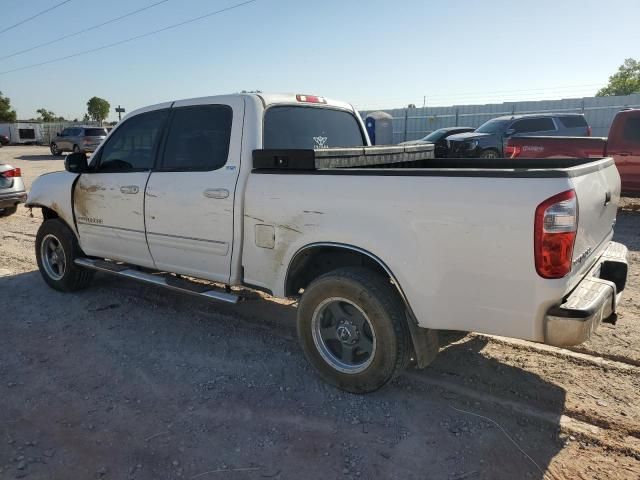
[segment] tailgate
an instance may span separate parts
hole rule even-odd
[[[583,175],[572,178],[578,202],[578,229],[573,252],[573,275],[583,273],[597,256],[605,246],[604,241],[611,237],[620,197],[620,177],[615,166],[612,162],[610,165]]]

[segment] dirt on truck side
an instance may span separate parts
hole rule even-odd
[[[42,214],[19,207],[17,213],[0,221],[0,478],[203,479],[301,478],[305,478],[502,479],[640,479],[640,199],[623,199],[617,222],[615,240],[628,245],[630,273],[616,326],[603,325],[589,342],[569,350],[483,335],[450,333],[441,334],[442,351],[427,370],[409,370],[382,390],[366,396],[349,395],[324,384],[309,367],[295,339],[295,305],[252,292],[237,306],[216,303],[98,274],[91,289],[65,295],[48,288],[37,271],[33,244]],[[0,150],[0,160],[21,168],[28,187],[39,174],[63,169],[63,160],[49,156],[45,147],[7,147]]]

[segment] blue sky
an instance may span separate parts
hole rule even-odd
[[[350,101],[361,109],[402,107],[408,103],[442,105],[591,96],[627,57],[640,58],[640,0],[538,0],[534,2],[489,0],[358,0],[261,0],[219,15],[115,47],[38,67],[0,74],[0,91],[11,98],[20,118],[36,117],[35,110],[44,107],[68,118],[83,117],[87,99],[95,95],[130,109],[167,100],[251,90],[312,93]],[[0,60],[0,73],[122,40],[239,3],[243,0],[168,0],[163,4],[104,27],[10,58]],[[16,28],[0,34],[1,57],[108,20],[153,3],[159,0],[131,0],[89,1],[73,0]],[[52,6],[61,0],[2,0],[2,29]]]

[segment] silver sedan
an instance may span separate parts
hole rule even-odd
[[[18,203],[23,203],[26,199],[27,195],[21,173],[20,169],[7,164],[0,163],[0,217],[8,216],[16,212]]]

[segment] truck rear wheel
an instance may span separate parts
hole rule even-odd
[[[405,318],[403,305],[388,280],[376,273],[362,268],[349,267],[333,271],[318,278],[305,289],[299,305],[297,323],[299,340],[307,358],[326,382],[353,393],[365,393],[377,390],[397,375],[408,363],[412,351],[410,334]]]
[[[56,218],[44,221],[37,232],[36,241],[36,257],[39,270],[45,281],[51,287],[62,292],[72,292],[86,287],[90,282],[93,276],[93,271],[75,265],[74,260],[82,254],[75,235],[62,220]]]

